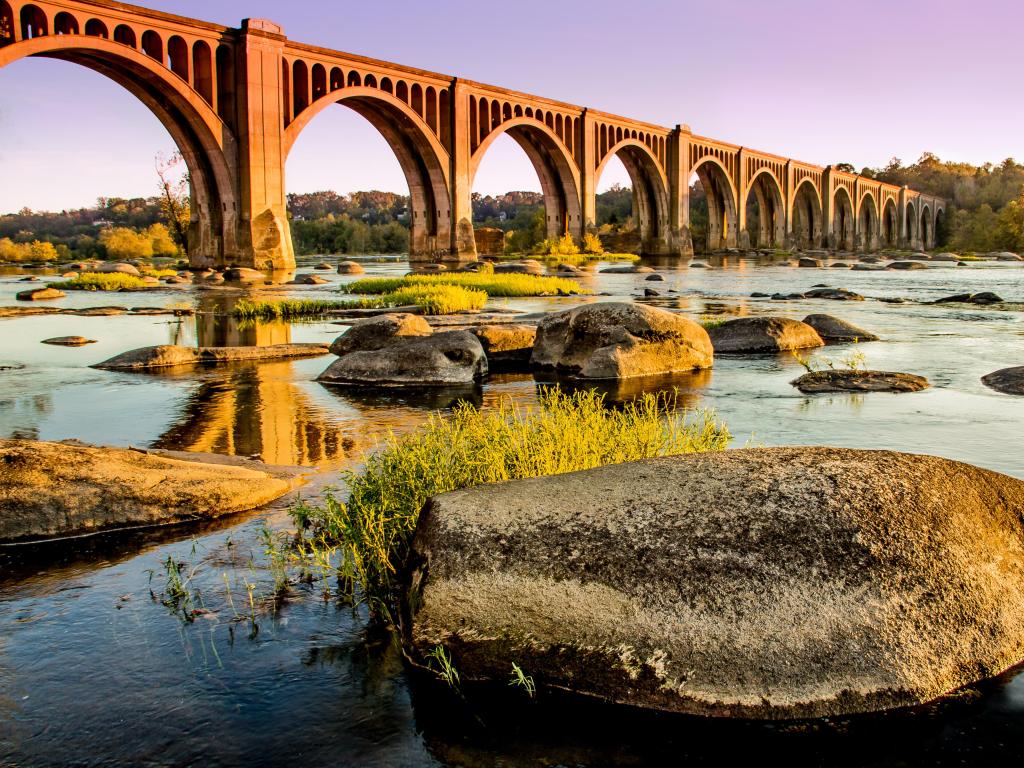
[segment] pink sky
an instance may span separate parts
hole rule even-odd
[[[505,4],[447,0],[377,4],[220,0],[216,3],[152,0],[151,7],[235,26],[242,17],[270,17],[293,39],[385,59],[547,96],[669,126],[687,122],[697,133],[823,165],[839,162],[879,166],[895,155],[910,163],[927,149],[945,158],[979,163],[1023,156],[1021,134],[1024,112],[1020,80],[1024,56],[1020,42],[1024,7],[1008,0],[862,0],[853,4],[808,0],[720,0],[716,2],[529,0]],[[69,63],[26,59],[0,71],[0,213],[21,208],[56,209],[91,204],[98,195],[136,196],[154,194],[154,153],[174,149],[168,134],[143,106],[102,76]],[[288,163],[288,191],[383,189],[406,192],[404,180],[386,144],[362,118],[340,106],[321,115],[305,130]],[[510,140],[496,143],[481,168],[474,188],[483,193],[540,188],[529,162]],[[621,169],[611,169],[600,186],[627,179]]]

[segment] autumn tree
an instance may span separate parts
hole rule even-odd
[[[188,232],[191,218],[190,201],[190,176],[184,166],[184,160],[181,152],[176,152],[168,158],[159,153],[156,158],[156,170],[159,181],[161,215],[165,221],[171,238],[185,256],[188,257]]]

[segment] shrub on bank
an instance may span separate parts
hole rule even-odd
[[[344,291],[355,294],[389,294],[411,285],[451,285],[481,291],[492,297],[518,297],[566,294],[582,294],[587,292],[575,281],[562,278],[519,274],[451,273],[446,274],[412,275],[396,278],[368,278],[343,286]]]
[[[328,494],[323,506],[297,505],[292,514],[303,531],[302,547],[339,548],[341,558],[339,583],[348,585],[349,597],[355,598],[358,584],[363,596],[380,616],[387,617],[395,606],[396,572],[406,557],[421,509],[429,496],[486,483],[564,473],[638,459],[725,449],[732,436],[711,412],[699,412],[689,421],[672,396],[647,394],[620,409],[607,408],[601,395],[589,390],[566,394],[557,389],[545,389],[536,409],[524,409],[504,399],[496,411],[481,411],[462,403],[448,416],[434,415],[423,427],[403,437],[389,436],[375,453],[368,456],[361,470],[343,472],[342,479],[350,491],[346,503]]]

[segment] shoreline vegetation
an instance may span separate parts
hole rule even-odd
[[[401,436],[391,433],[366,455],[359,470],[344,470],[339,477],[348,497],[344,500],[329,491],[322,505],[297,502],[291,513],[298,529],[293,541],[279,540],[279,555],[300,564],[310,559],[335,561],[339,587],[348,600],[367,603],[374,615],[385,622],[394,621],[397,602],[397,575],[409,548],[419,515],[428,498],[449,491],[508,480],[559,474],[652,457],[725,450],[732,439],[727,427],[709,410],[686,412],[672,393],[646,394],[618,408],[606,405],[603,395],[589,390],[566,393],[554,387],[543,388],[536,408],[523,408],[504,398],[494,410],[483,411],[462,402],[447,416],[436,414],[415,431]]]

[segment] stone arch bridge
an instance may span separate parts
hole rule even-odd
[[[707,250],[757,246],[863,250],[884,247],[932,248],[945,201],[916,191],[695,135],[686,126],[664,127],[498,87],[290,41],[270,20],[247,19],[236,29],[106,0],[0,0],[0,67],[26,57],[48,57],[77,63],[113,79],[145,104],[169,131],[185,158],[193,185],[190,248],[194,264],[289,268],[294,261],[286,211],[284,172],[287,156],[301,132],[323,109],[341,102],[374,124],[394,150],[410,187],[411,260],[471,259],[476,253],[470,195],[476,169],[491,143],[505,132],[525,150],[539,177],[544,194],[548,236],[581,236],[596,226],[595,187],[601,172],[611,158],[618,155],[632,179],[635,217],[646,255],[691,255],[690,179],[699,177],[708,202]]]

